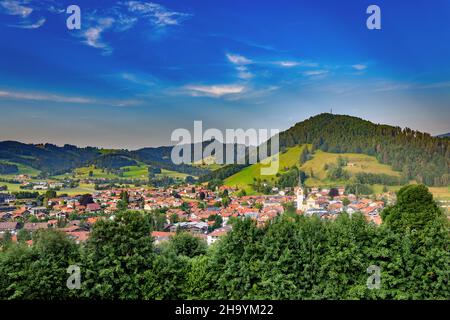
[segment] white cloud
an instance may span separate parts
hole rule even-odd
[[[385,81],[374,84],[374,91],[377,92],[398,91],[401,90],[411,90],[442,89],[446,89],[450,87],[450,81],[437,82],[425,83],[405,82]]]
[[[356,65],[352,65],[352,68],[359,71],[365,70],[367,67],[366,65],[362,64],[354,64]]]
[[[285,68],[302,67],[317,67],[318,65],[318,63],[303,61],[285,60],[284,60],[282,61],[278,61],[272,62],[277,65]]]
[[[228,61],[235,65],[236,65],[236,69],[238,73],[237,75],[239,79],[247,80],[253,78],[254,76],[248,69],[246,65],[253,63],[253,61],[241,55],[233,54],[226,54]]]
[[[155,83],[154,79],[149,79],[149,77],[145,77],[138,75],[130,73],[125,72],[120,74],[120,78],[121,78],[124,80],[137,84],[150,87],[155,85]]]
[[[238,76],[240,79],[247,80],[253,78],[254,75],[250,72],[249,72],[247,67],[243,66],[237,66],[236,69],[238,72]]]
[[[89,98],[77,96],[69,96],[50,93],[44,92],[28,92],[18,91],[0,90],[0,99],[7,99],[27,101],[43,101],[59,103],[89,104],[93,104],[120,107],[133,106],[142,103],[138,100],[128,99],[121,100],[107,99],[99,99]]]
[[[152,23],[158,26],[178,25],[178,24],[191,16],[191,14],[183,13],[170,10],[159,4],[150,2],[133,1],[129,1],[124,3],[128,6],[129,11],[142,15],[144,17],[149,18]]]
[[[96,48],[103,49],[105,54],[110,54],[112,51],[111,47],[103,41],[102,37],[102,33],[112,27],[116,19],[109,17],[99,19],[98,20],[95,26],[88,27],[81,35],[85,40],[83,42],[89,46]]]
[[[189,85],[184,88],[190,91],[191,95],[196,96],[206,96],[221,97],[226,95],[237,94],[244,92],[246,86],[240,85],[212,85],[208,86],[204,85]]]
[[[11,25],[9,26],[13,27],[25,29],[37,29],[44,25],[44,24],[46,21],[46,19],[45,18],[41,18],[36,23],[30,24]]]
[[[288,68],[297,66],[301,63],[294,61],[279,61],[275,63],[279,65],[280,65],[280,66]]]
[[[114,33],[124,32],[133,28],[140,21],[144,21],[160,31],[165,29],[166,26],[171,26],[178,25],[192,15],[189,14],[171,11],[163,6],[152,2],[130,1],[126,2],[120,2],[115,7],[99,11],[95,11],[87,15],[85,25],[87,29],[76,35],[85,39],[83,42],[89,46],[103,50],[103,54],[110,54],[113,50],[110,44],[106,43],[103,39],[102,34],[107,32]]]
[[[240,79],[247,80],[253,78],[254,76],[251,72],[245,71],[240,71],[239,73],[238,71],[238,76]]]
[[[85,104],[94,102],[94,100],[86,98],[80,97],[68,96],[64,96],[46,93],[31,93],[27,92],[5,91],[0,91],[0,98],[7,98],[21,100],[44,101],[60,102]]]
[[[253,61],[241,55],[233,54],[227,54],[227,59],[232,63],[238,65],[244,65],[251,64]]]
[[[2,11],[9,15],[15,15],[23,17],[21,18],[25,18],[27,17],[33,12],[33,8],[30,7],[26,5],[28,1],[10,0],[3,0],[5,1],[0,1],[0,5],[3,10]]]
[[[304,72],[304,75],[309,76],[320,76],[324,75],[328,73],[328,70],[312,70]]]

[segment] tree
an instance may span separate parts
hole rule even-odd
[[[334,188],[331,188],[328,194],[329,197],[333,198],[339,196],[339,192],[338,189]]]
[[[145,296],[142,288],[144,280],[143,275],[145,271],[151,268],[154,257],[153,246],[153,241],[150,235],[151,229],[151,223],[149,217],[139,212],[125,211],[117,214],[114,220],[100,220],[94,225],[89,239],[83,251],[83,271],[84,269],[83,296],[89,298],[114,299],[141,299]]]
[[[173,251],[177,255],[187,256],[187,257],[191,258],[195,256],[205,254],[207,249],[205,241],[187,232],[178,232],[169,240],[168,245],[168,249]]]
[[[342,201],[342,202],[344,206],[348,206],[350,204],[350,200],[348,198],[344,198]]]
[[[20,229],[17,234],[17,240],[20,242],[25,242],[32,239],[32,235],[31,234],[28,230],[24,229]]]
[[[80,205],[86,206],[87,204],[94,203],[93,198],[91,194],[86,194],[82,195],[79,201],[80,203]]]
[[[1,247],[3,248],[7,248],[12,242],[12,236],[11,232],[7,231],[6,232],[5,231],[1,240]]]
[[[400,189],[397,193],[397,203],[394,205],[385,209],[382,213],[383,220],[390,228],[403,230],[407,229],[419,231],[425,228],[430,223],[431,223],[437,219],[445,218],[443,214],[433,199],[433,195],[429,191],[427,187],[423,185],[409,185]]]
[[[25,244],[12,245],[6,252],[0,256],[0,287],[3,288],[0,292],[0,298],[11,299],[67,299],[77,297],[77,290],[69,290],[66,284],[69,275],[66,271],[69,266],[80,263],[79,258],[79,253],[77,245],[63,233],[54,229],[36,231],[33,237],[33,246],[29,247]]]
[[[55,198],[57,197],[57,192],[54,190],[48,190],[47,192],[46,190],[45,197],[46,198],[48,199]]]
[[[120,195],[121,201],[122,201],[126,204],[128,205],[129,203],[129,196],[127,191],[123,190],[124,191],[121,191]]]

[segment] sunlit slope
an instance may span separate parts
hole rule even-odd
[[[251,191],[251,187],[249,185],[253,183],[254,179],[261,178],[262,180],[273,181],[276,179],[276,175],[261,175],[261,168],[263,165],[259,163],[251,165],[245,168],[239,172],[231,176],[224,180],[224,184],[229,186],[236,187],[243,189],[247,191]],[[280,163],[279,166],[279,172],[282,173],[284,169],[289,168],[295,165],[298,165],[301,152],[305,146],[302,145],[290,148],[284,153],[278,154]]]

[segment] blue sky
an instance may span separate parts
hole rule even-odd
[[[324,1],[283,1],[191,0],[150,2],[140,1],[70,1],[0,0],[0,140],[12,140],[130,148],[171,144],[170,135],[175,128],[192,129],[194,120],[203,120],[205,128],[276,128],[283,130],[308,117],[332,109],[336,113],[358,116],[377,122],[409,127],[436,134],[450,131],[450,2],[446,0],[424,1],[399,0],[395,1]],[[73,3],[81,7],[81,30],[67,30],[65,9]],[[381,9],[381,30],[368,30],[366,26],[366,7],[376,3]]]

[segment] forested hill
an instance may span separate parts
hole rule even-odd
[[[26,144],[14,141],[4,141],[0,143],[0,159],[22,164],[50,173],[55,173],[62,172],[82,165],[93,160],[101,155],[100,150],[92,147],[80,148],[70,145],[65,145],[61,147],[51,144]]]
[[[418,182],[430,185],[450,185],[450,140],[433,137],[429,134],[410,129],[378,124],[355,117],[344,115],[336,115],[325,113],[310,118],[297,124],[284,132],[280,133],[280,147],[289,147],[306,143],[312,144],[314,149],[318,149],[329,152],[344,153],[350,152],[361,153],[375,156],[380,162],[391,165],[396,170],[401,171],[404,176],[409,179],[414,179]]]
[[[61,147],[51,144],[26,144],[14,141],[4,141],[0,143],[0,160],[4,160],[14,163],[23,164],[39,170],[46,174],[60,174],[82,166],[93,164],[98,167],[103,168],[113,169],[125,166],[136,165],[138,160],[157,168],[173,170],[193,175],[198,175],[207,174],[207,170],[202,169],[187,165],[175,166],[170,159],[170,152],[172,147],[147,148],[134,151],[122,150],[106,150],[93,147],[80,148],[72,145],[67,144]],[[5,163],[0,169],[7,172],[14,172],[13,168],[8,167]]]

